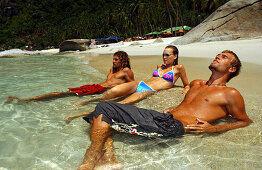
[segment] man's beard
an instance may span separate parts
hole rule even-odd
[[[211,63],[208,68],[212,71],[213,70],[217,71],[219,69],[211,64],[213,63]]]
[[[211,69],[209,70],[215,69],[214,66],[213,67],[211,63],[208,68]]]
[[[120,70],[120,68],[118,67],[114,67],[113,65],[113,73],[114,73]]]

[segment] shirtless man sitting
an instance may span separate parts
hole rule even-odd
[[[172,107],[167,109],[162,113],[153,110],[149,110],[135,107],[135,106],[109,102],[100,102],[92,113],[84,118],[84,119],[92,124],[90,135],[91,145],[87,150],[84,158],[82,164],[78,169],[89,169],[98,168],[101,166],[110,166],[121,167],[114,155],[113,144],[112,146],[113,141],[111,137],[112,129],[133,134],[148,136],[175,136],[182,135],[185,133],[215,133],[247,126],[252,122],[247,115],[245,109],[244,101],[242,96],[236,89],[226,86],[226,82],[239,74],[241,63],[237,56],[233,51],[226,50],[217,55],[209,67],[212,73],[208,81],[204,80],[195,80],[190,83],[190,89],[181,103],[176,107]],[[212,125],[211,122],[225,117],[229,115],[235,119],[236,122],[219,125]]]
[[[44,99],[55,97],[59,97],[65,95],[71,94],[82,95],[94,94],[103,92],[107,89],[111,88],[117,85],[128,82],[134,81],[134,75],[131,69],[130,62],[129,58],[127,53],[123,51],[119,51],[113,54],[113,67],[111,68],[106,80],[107,81],[97,84],[90,85],[86,85],[79,87],[73,88],[69,88],[69,90],[65,92],[54,92],[34,97],[22,99],[19,98],[14,96],[9,96],[7,102],[10,102],[16,99],[23,101],[39,100]]]

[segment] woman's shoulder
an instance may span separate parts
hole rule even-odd
[[[158,64],[157,67],[158,70],[160,68],[165,65],[162,64]]]
[[[185,67],[181,64],[178,64],[173,67],[179,70],[183,69],[184,71]]]

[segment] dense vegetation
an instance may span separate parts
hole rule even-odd
[[[22,48],[26,46],[31,46],[35,49],[40,49],[47,48],[52,46],[57,47],[63,41],[67,39],[85,38],[92,38],[105,37],[115,35],[123,39],[137,35],[142,37],[146,33],[153,31],[160,31],[175,26],[187,25],[193,27],[200,23],[216,9],[229,0],[40,0],[1,0],[0,33],[0,50],[15,48]]]

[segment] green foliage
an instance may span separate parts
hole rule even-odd
[[[173,26],[187,25],[193,27],[200,23],[216,9],[229,0],[106,0],[54,0],[13,0],[9,1],[5,0],[0,3],[1,7],[0,26],[0,49],[19,48],[26,46],[31,46],[35,49],[43,49],[51,46],[58,47],[61,42],[68,39],[84,38],[92,38],[105,37],[115,35],[123,39],[137,35],[142,36],[146,33],[154,31],[160,31],[171,27],[170,19],[171,17]]]

